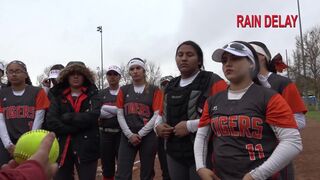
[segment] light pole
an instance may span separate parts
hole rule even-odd
[[[103,45],[102,30],[102,26],[98,26],[97,29],[98,33],[99,31],[101,35],[101,83],[100,81],[101,85],[101,89],[105,88],[104,87],[103,82],[104,82],[103,75],[104,75],[103,70]]]
[[[101,78],[99,74],[100,72],[100,67],[97,67],[98,81],[98,86],[100,89],[101,85]]]
[[[300,9],[300,5],[299,0],[297,0],[298,13],[299,19],[300,34],[301,48],[302,63],[303,69],[303,91],[304,95],[307,95],[307,91],[306,82],[305,83],[306,79],[306,66],[305,61],[304,50],[304,46],[302,34],[302,27],[301,20]]]

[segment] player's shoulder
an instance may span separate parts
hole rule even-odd
[[[207,100],[208,102],[212,101],[210,102],[217,101],[218,101],[222,99],[227,98],[228,90],[229,89],[225,89],[225,90],[219,92],[212,96],[209,96]]]
[[[120,89],[122,92],[126,92],[134,85],[132,84],[127,84],[122,86],[121,85]]]
[[[121,85],[120,89],[126,89],[134,85],[132,84],[127,84],[122,86]]]
[[[267,88],[260,85],[258,85],[254,83],[249,89],[250,90],[247,90],[251,92],[247,92],[252,96],[253,99],[258,98],[258,97],[263,98],[268,101],[271,97],[277,94],[278,94],[278,92],[271,88]]]
[[[153,84],[148,84],[147,86],[150,88],[155,89],[159,89],[158,86],[157,86]]]
[[[103,93],[103,95],[107,93],[108,92],[110,88],[108,87],[99,91],[98,92],[99,95],[102,95]]]
[[[291,83],[292,81],[287,77],[274,73],[272,73],[269,77],[269,78],[285,83]]]
[[[40,87],[29,85],[26,86],[26,91],[29,93],[33,93],[33,92],[37,94],[38,93],[42,90],[44,89],[41,87]]]
[[[213,72],[207,71],[208,72],[209,72],[208,76],[209,74],[211,78],[213,82],[214,83],[215,83],[224,79],[222,78],[217,74]]]
[[[12,91],[11,87],[2,87],[0,90],[0,97],[4,97],[4,96],[8,95],[8,93]]]
[[[288,78],[275,73],[273,73],[269,76],[268,81],[271,84],[272,88],[273,88],[280,93],[290,84],[293,82]]]

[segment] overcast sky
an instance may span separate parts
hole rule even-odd
[[[28,71],[34,83],[36,82],[36,76],[42,73],[45,67],[58,63],[65,64],[71,60],[81,60],[94,70],[100,65],[100,35],[96,30],[96,26],[103,26],[104,61],[105,67],[112,64],[119,65],[124,64],[134,57],[140,57],[160,64],[163,75],[173,74],[178,75],[175,60],[175,50],[180,43],[186,40],[193,40],[201,46],[204,52],[206,69],[215,72],[223,77],[220,64],[214,63],[211,59],[211,55],[214,50],[233,40],[243,40],[247,41],[256,40],[265,42],[273,54],[279,52],[285,55],[286,48],[290,55],[295,46],[295,38],[299,33],[299,28],[276,29],[256,28],[252,29],[236,28],[236,16],[250,14],[259,15],[278,14],[283,16],[297,14],[297,7],[296,0],[180,0],[0,0],[0,60],[7,62],[17,59],[24,61],[27,65]],[[300,0],[303,32],[320,24],[320,2],[312,0]]]

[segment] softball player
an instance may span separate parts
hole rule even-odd
[[[139,151],[141,165],[140,172],[140,180],[151,180],[154,176],[154,161],[157,148],[157,139],[153,130],[154,124],[159,112],[160,104],[162,97],[161,91],[156,87],[147,83],[146,79],[145,62],[139,58],[133,58],[128,62],[129,72],[132,79],[132,84],[126,85],[121,87],[117,97],[117,102],[118,114],[117,112],[118,121],[123,132],[121,136],[118,158],[118,171],[115,179],[126,180],[132,180],[132,169],[136,154]]]
[[[260,71],[258,75],[258,78],[261,84],[262,85],[267,88],[270,88],[278,92],[286,101],[294,114],[294,118],[296,121],[299,131],[305,127],[306,122],[305,118],[305,114],[307,111],[299,92],[295,84],[288,78],[277,74],[276,68],[273,60],[271,60],[271,54],[269,50],[265,44],[261,42],[255,41],[250,43],[256,51],[258,55],[260,66]],[[294,168],[291,162],[287,167],[283,169],[279,175],[281,175],[283,180],[294,180]]]
[[[49,94],[48,93],[50,89],[51,88],[57,84],[57,78],[59,75],[59,74],[64,67],[62,64],[57,64],[53,65],[50,69],[48,74],[48,78],[45,78],[42,83],[43,84],[41,84],[46,93]],[[49,95],[48,95],[50,100],[50,93]]]
[[[59,82],[48,92],[52,94],[50,107],[49,107],[46,119],[46,127],[51,131],[56,133],[60,148],[59,165],[59,169],[54,179],[59,180],[74,180],[74,169],[76,168],[79,180],[94,180],[96,176],[97,165],[99,156],[99,135],[98,120],[101,108],[99,99],[98,98],[98,90],[95,84],[95,80],[93,72],[82,62],[78,61],[70,61],[67,65],[60,73],[57,81]]]
[[[156,131],[159,136],[166,139],[165,145],[167,156],[168,167],[170,178],[174,180],[191,180],[200,179],[196,172],[193,148],[194,137],[197,129],[205,100],[209,96],[226,89],[227,86],[224,80],[214,73],[203,70],[203,54],[201,48],[197,44],[192,41],[186,41],[179,45],[176,51],[176,63],[181,75],[170,81],[166,88],[164,93],[163,112],[156,122]]]
[[[106,74],[109,87],[103,90],[99,93],[99,97],[102,99],[103,103],[101,110],[99,123],[100,135],[100,154],[103,172],[104,180],[113,180],[115,172],[115,159],[117,158],[121,134],[121,129],[118,122],[117,117],[116,97],[119,91],[119,82],[121,78],[121,71],[119,67],[115,66],[110,66],[107,71]]]
[[[0,90],[2,87],[6,87],[6,83],[5,85],[2,81],[4,74],[4,72],[5,68],[3,63],[1,61],[0,63]]]
[[[10,62],[7,66],[6,71],[8,78],[8,87],[1,88],[0,95],[0,136],[2,141],[0,144],[0,166],[5,163],[6,163],[12,158],[12,154],[14,150],[16,142],[22,134],[28,131],[41,128],[44,119],[45,111],[49,106],[49,101],[43,89],[36,87],[32,86],[27,70],[26,65],[22,62],[17,60]]]
[[[258,75],[258,78],[261,84],[265,87],[270,88],[278,92],[286,101],[294,114],[295,119],[300,130],[304,128],[306,123],[305,120],[305,114],[307,110],[296,86],[289,78],[276,74],[276,69],[274,64],[272,63],[270,51],[264,43],[256,41],[250,43],[255,50],[258,54],[259,61],[260,65],[260,71]]]
[[[257,55],[255,51],[250,44],[244,42],[236,41],[228,44],[222,48],[215,50],[212,57],[215,62],[222,62],[223,66],[223,71],[226,77],[231,82],[228,90],[221,92],[210,98],[206,101],[204,111],[200,121],[199,128],[197,133],[194,147],[197,170],[202,179],[232,179],[257,180],[270,178],[277,172],[287,165],[293,158],[299,154],[302,149],[301,137],[289,106],[283,98],[276,92],[270,89],[255,84],[252,80],[259,72],[259,63]],[[208,140],[213,133],[213,158],[214,172],[205,167],[206,152]]]

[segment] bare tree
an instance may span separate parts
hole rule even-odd
[[[301,58],[301,42],[300,38],[296,37],[296,50],[293,51],[294,65],[290,69],[290,74],[293,79],[296,83],[300,91],[304,92],[304,96],[310,95],[315,96],[318,100],[320,97],[320,26],[315,26],[303,34],[303,45],[305,54],[304,57],[304,64]],[[315,105],[315,109],[319,111],[319,105],[316,101]],[[306,70],[305,74],[300,71],[304,69]]]
[[[40,86],[45,78],[47,78],[50,70],[51,66],[50,67],[46,67],[43,72],[43,73],[37,76],[37,80],[36,85]]]
[[[129,74],[129,71],[126,65],[125,64],[121,64],[120,68],[121,70],[121,76],[120,85],[125,85],[131,83],[131,78]]]
[[[305,64],[302,63],[301,56],[301,42],[299,38],[296,38],[296,49],[293,54],[294,62],[294,66],[290,68],[291,74],[301,91],[304,87],[307,91],[309,93],[304,95],[312,94],[319,98],[320,96],[320,27],[316,26],[311,29],[303,34],[304,49],[305,55]],[[301,71],[304,65],[306,68],[306,75],[304,76]]]
[[[7,83],[7,77],[4,69],[4,73],[1,79],[0,78],[1,83]],[[0,60],[0,61],[6,68],[7,63],[3,60]]]
[[[95,73],[95,79],[96,79],[95,83],[99,90],[103,89],[102,88],[101,83],[101,71],[99,67],[97,67],[97,71]],[[104,80],[103,85],[104,88],[108,87],[108,83],[106,79],[106,71],[108,70],[104,69],[103,72],[104,72],[103,77]]]
[[[156,64],[153,62],[150,62],[146,63],[147,68],[146,72],[147,70],[147,81],[151,84],[159,86],[158,85],[160,84],[161,74],[160,66]]]

